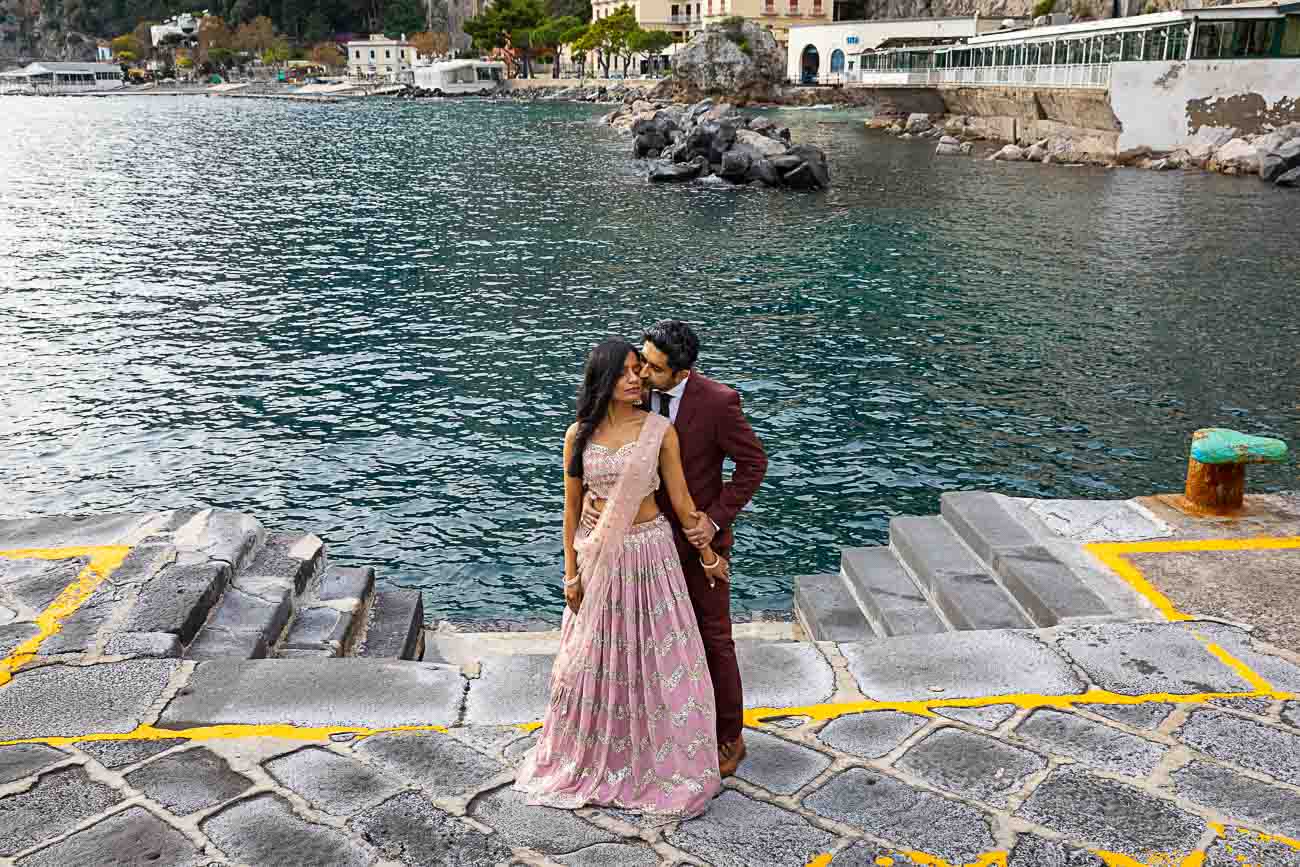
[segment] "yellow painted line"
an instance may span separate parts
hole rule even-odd
[[[197,741],[226,740],[263,737],[307,741],[325,741],[336,735],[349,735],[358,739],[381,734],[397,732],[434,732],[447,734],[447,727],[438,725],[418,725],[376,728],[349,726],[308,727],[289,724],[228,724],[179,729],[166,729],[144,724],[129,732],[121,733],[96,733],[68,736],[38,737],[0,741],[0,747],[24,744],[43,744],[51,746],[65,746],[88,742],[181,739]]]
[[[61,621],[79,608],[111,573],[119,567],[130,551],[130,546],[88,546],[80,547],[18,549],[0,551],[0,557],[11,559],[30,559],[57,560],[88,558],[88,562],[78,575],[35,619],[38,634],[20,644],[7,656],[0,660],[0,687],[10,681],[15,671],[35,657],[42,643],[61,629]]]
[[[829,852],[819,855],[807,863],[806,867],[826,867],[831,864],[832,856]]]

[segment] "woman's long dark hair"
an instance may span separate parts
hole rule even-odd
[[[606,416],[615,386],[623,374],[628,353],[636,353],[636,348],[625,339],[612,337],[604,340],[591,351],[586,362],[583,381],[577,396],[577,421],[578,427],[567,473],[572,477],[583,478],[583,454],[598,425]]]

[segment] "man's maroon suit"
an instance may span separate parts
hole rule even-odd
[[[719,528],[711,546],[729,560],[734,539],[732,525],[744,505],[750,501],[765,475],[768,460],[762,445],[743,414],[737,391],[692,371],[687,381],[674,422],[679,438],[685,481],[696,507],[709,515]],[[723,583],[711,589],[697,550],[687,541],[664,487],[657,494],[659,508],[671,521],[686,580],[703,641],[717,703],[717,732],[720,745],[732,743],[742,734],[743,694],[732,635],[729,586]],[[736,465],[730,482],[723,482],[723,462],[729,456]]]

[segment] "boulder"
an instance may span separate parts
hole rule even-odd
[[[631,111],[636,114],[640,114],[652,112],[656,111],[656,105],[645,100],[634,100],[631,105]]]
[[[1258,169],[1261,179],[1270,182],[1274,182],[1285,173],[1300,166],[1300,139],[1294,139],[1284,142],[1280,147],[1260,155]]]
[[[721,165],[720,176],[726,179],[736,181],[746,181],[752,160],[748,151],[744,149],[733,149],[723,154]]]
[[[1259,167],[1258,155],[1254,146],[1244,139],[1235,138],[1218,148],[1209,165],[1216,170],[1228,174],[1247,174],[1256,172]]]
[[[653,182],[679,182],[693,180],[708,168],[708,162],[702,157],[697,157],[687,163],[675,163],[660,161],[654,164],[649,173],[649,180]]]
[[[1045,146],[1036,143],[1030,147],[1025,151],[1024,158],[1029,161],[1041,162],[1048,152]]]
[[[804,162],[799,156],[792,153],[788,153],[780,156],[769,158],[769,161],[776,171],[783,174],[796,168]]]
[[[963,155],[972,155],[974,148],[974,144],[970,142],[965,142],[960,145],[959,151]]]
[[[960,143],[955,143],[949,144],[942,141],[937,145],[935,155],[953,155],[951,156],[961,155],[962,152]]]
[[[724,94],[742,104],[755,101],[772,101],[779,93],[787,72],[786,52],[778,45],[771,31],[758,22],[746,20],[710,26],[698,34],[673,55],[673,82],[678,93],[690,99],[712,94]]]
[[[948,135],[943,135],[940,139],[940,145],[950,145],[955,147],[960,145],[960,141],[955,137]]]
[[[912,134],[919,134],[927,131],[931,129],[933,125],[930,120],[929,115],[921,113],[913,113],[908,116],[905,128],[905,131]]]
[[[830,187],[830,176],[825,154],[821,149],[811,145],[803,144],[791,148],[789,154],[799,158],[804,165],[783,176],[784,180],[792,186],[804,186],[809,189],[825,189]],[[805,182],[801,177],[798,183],[791,182],[790,175],[807,169],[811,182]]]
[[[722,102],[713,106],[700,116],[700,120],[707,120],[720,121],[736,113],[734,106],[727,102]]]
[[[1025,158],[1024,151],[1019,147],[1013,144],[1007,144],[993,155],[991,159],[1002,161],[1019,161]]]
[[[745,145],[764,157],[778,156],[788,151],[785,143],[749,129],[735,130],[735,141]]]
[[[747,176],[750,181],[759,181],[770,187],[780,186],[782,178],[780,174],[769,160],[762,158],[751,161]]]
[[[1287,171],[1276,179],[1275,184],[1282,187],[1300,187],[1300,167]]]
[[[668,144],[666,137],[657,130],[651,129],[636,136],[634,140],[634,158],[650,157],[652,150],[657,157]]]

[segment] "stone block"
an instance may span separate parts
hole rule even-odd
[[[257,633],[267,646],[273,646],[281,635],[292,611],[292,599],[286,586],[281,585],[274,588],[266,588],[260,596],[232,587],[226,591],[207,623],[208,627],[233,632]]]
[[[1089,711],[1134,728],[1153,730],[1158,727],[1173,709],[1173,705],[1161,702],[1144,702],[1140,704],[1089,704],[1081,706]]]
[[[971,552],[943,519],[936,517],[897,517],[890,521],[890,542],[899,557],[910,569],[949,622],[957,629],[980,630],[1027,627],[1032,625],[982,563]]]
[[[41,630],[32,622],[17,622],[0,626],[0,660],[8,656],[20,645],[39,635]]]
[[[539,721],[543,719],[549,703],[551,673],[555,657],[547,654],[507,655],[484,656],[478,678],[470,681],[464,723],[471,725],[503,725]]]
[[[1075,542],[1109,542],[1132,541],[1168,537],[1173,533],[1169,525],[1129,501],[1101,500],[1055,500],[1033,500],[1027,509],[1056,535]]]
[[[667,838],[672,845],[702,859],[714,867],[782,867],[807,864],[831,849],[835,842],[835,836],[812,825],[798,814],[747,797],[736,791],[725,790],[709,804],[709,810],[701,816],[681,823]]]
[[[1300,701],[1288,701],[1283,707],[1281,714],[1281,719],[1284,723],[1300,730]]]
[[[1300,838],[1300,793],[1253,779],[1221,766],[1202,761],[1194,761],[1171,775],[1174,789],[1180,797],[1212,809],[1223,815],[1294,838]]]
[[[1213,642],[1270,684],[1276,690],[1300,694],[1300,666],[1288,660],[1265,651],[1257,647],[1249,632],[1241,628],[1213,622],[1179,624],[1184,631],[1198,635],[1204,639]]]
[[[1032,617],[1038,626],[1054,626],[1069,618],[1103,617],[1112,613],[1102,601],[1070,568],[1040,545],[1012,551],[999,551],[993,556],[992,564],[1004,587]]]
[[[154,740],[102,740],[76,742],[75,747],[79,750],[88,754],[106,768],[114,769],[137,763],[181,744],[188,743],[187,739],[166,738]]]
[[[1229,708],[1263,717],[1268,715],[1274,703],[1272,698],[1237,698],[1213,699],[1206,703],[1210,706]]]
[[[1013,694],[1071,695],[1081,693],[1085,687],[1066,660],[1033,636],[1019,631],[989,630],[948,633],[938,636],[910,636],[894,638],[886,642],[842,645],[841,650],[861,691],[870,698],[889,701],[902,701],[1003,696]]]
[[[1005,807],[1009,795],[1017,791],[1028,776],[1047,767],[1047,760],[1035,753],[980,734],[971,733],[954,727],[945,727],[934,731],[909,749],[894,765],[948,792]]]
[[[1194,850],[1205,827],[1204,820],[1183,810],[1172,802],[1157,798],[1140,789],[1113,780],[1095,776],[1076,766],[1057,768],[1030,796],[1015,814],[1072,838],[1088,841],[1106,850],[1126,854],[1159,853],[1176,864]]]
[[[658,854],[648,846],[641,844],[617,843],[600,843],[576,851],[568,855],[558,857],[554,859],[557,863],[570,867],[659,867],[661,860]]]
[[[0,747],[0,786],[27,777],[68,758],[67,754],[55,748],[39,744],[15,744]]]
[[[235,585],[255,593],[270,582],[286,583],[292,586],[297,594],[303,593],[312,577],[316,574],[324,560],[324,545],[317,536],[280,533],[271,533],[250,562],[235,578]]]
[[[1049,840],[1033,834],[1020,834],[1010,853],[1007,867],[1106,867],[1106,862],[1096,855],[1084,849],[1056,840]]]
[[[222,659],[258,659],[267,657],[268,649],[262,634],[250,632],[232,632],[207,626],[202,630],[187,650],[186,657],[198,661],[204,661]]]
[[[322,575],[319,596],[321,602],[341,602],[354,601],[357,607],[364,605],[369,599],[375,588],[375,570],[371,567],[354,567],[328,566]]]
[[[803,806],[822,816],[854,826],[876,837],[905,841],[908,847],[956,864],[975,862],[979,856],[997,848],[987,815],[966,804],[914,788],[892,777],[860,768],[853,768],[839,774],[803,800]]]
[[[251,560],[265,539],[266,533],[260,522],[251,515],[225,510],[211,510],[200,536],[193,548],[204,553],[212,560],[227,563],[232,573],[240,571],[245,564]],[[178,545],[184,545],[184,527],[176,535]]]
[[[747,757],[742,761],[735,775],[739,778],[776,794],[791,795],[812,781],[831,764],[831,758],[813,750],[761,731],[751,731],[746,735]]]
[[[77,825],[123,800],[123,795],[111,788],[93,780],[79,767],[69,767],[45,773],[30,789],[0,798],[0,856],[9,856],[67,832]]]
[[[797,576],[794,583],[793,606],[810,638],[815,641],[853,641],[870,639],[875,635],[840,574]]]
[[[164,632],[176,634],[182,643],[188,644],[199,630],[224,590],[230,578],[230,567],[222,561],[189,565],[173,565],[142,585],[122,630],[130,632]]]
[[[290,626],[283,643],[283,649],[331,650],[334,655],[341,656],[349,646],[356,631],[357,622],[353,612],[343,612],[331,607],[322,606],[306,608],[299,611]]]
[[[158,513],[109,513],[84,516],[62,516],[0,520],[0,550],[114,545],[126,543],[142,528],[159,517]]]
[[[851,548],[842,550],[841,569],[845,580],[878,634],[889,636],[938,633],[949,630],[889,548]]]
[[[1040,709],[1035,711],[1020,724],[1016,731],[1017,736],[1050,753],[1075,759],[1089,766],[1141,778],[1150,774],[1166,751],[1163,746],[1077,715],[1052,709]]]
[[[76,580],[88,561],[85,557],[53,561],[33,559],[12,559],[0,558],[0,586],[8,596],[35,611],[39,612],[47,608],[64,589]]]
[[[138,544],[132,548],[123,561],[112,573],[108,581],[115,585],[138,584],[152,579],[175,558],[177,552],[173,545],[166,543],[154,543],[152,544]]]
[[[130,632],[113,632],[106,636],[104,647],[104,655],[140,658],[152,658],[157,659],[180,658],[184,652],[184,648],[177,636],[170,633]]]
[[[423,789],[436,798],[458,798],[476,792],[507,769],[503,763],[483,755],[446,735],[438,733],[394,732],[365,737],[355,747],[356,754],[395,775]]]
[[[447,867],[478,867],[482,865],[502,863],[511,860],[511,851],[499,834],[486,835],[431,804],[425,796],[412,792],[398,795],[364,811],[350,821],[349,828],[381,852],[384,858],[415,867],[426,865],[443,865]]]
[[[337,830],[303,820],[294,813],[288,802],[273,794],[263,793],[230,805],[201,823],[201,830],[233,860],[252,865],[274,865],[278,867],[363,867],[372,863],[372,854]]]
[[[981,491],[944,492],[940,497],[941,516],[973,552],[985,562],[990,562],[995,551],[1024,548],[1036,545],[1036,540],[1026,527],[1003,505],[1002,498],[992,493]]]
[[[958,707],[938,708],[934,709],[938,715],[976,727],[989,730],[995,729],[1003,722],[1014,714],[1017,709],[1015,705],[1000,704],[980,707]]]
[[[473,818],[494,829],[509,844],[533,849],[549,855],[570,853],[595,844],[618,841],[618,836],[581,820],[572,811],[527,805],[525,795],[505,786],[479,796],[469,805],[469,813]]]
[[[126,782],[180,817],[215,806],[236,796],[253,785],[252,781],[231,769],[222,758],[203,747],[168,754],[126,775]]]
[[[894,867],[910,867],[916,863],[905,852],[867,840],[858,840],[834,856],[833,863],[836,867],[880,867],[880,865],[894,865]]]
[[[286,659],[314,659],[337,658],[341,655],[338,648],[325,646],[322,647],[292,647],[288,648],[282,647],[275,652],[275,658]]]
[[[0,692],[0,731],[9,739],[84,735],[94,733],[127,733],[144,721],[151,706],[161,698],[170,678],[180,663],[174,660],[132,660],[84,667],[57,665],[19,672]]]
[[[785,642],[750,640],[735,641],[738,664],[744,689],[745,708],[776,708],[804,706],[828,702],[834,691],[834,671],[816,646],[803,642]]]
[[[141,807],[135,806],[106,818],[58,842],[19,859],[16,863],[19,867],[69,867],[73,865],[94,865],[98,867],[205,867],[213,862],[191,843],[184,835]]]
[[[1204,644],[1180,623],[1126,623],[1122,624],[1101,624],[1061,628],[1056,632],[1055,645],[1076,663],[1099,688],[1126,695],[1145,695],[1155,693],[1182,695],[1210,692],[1242,692],[1251,690],[1250,685],[1209,653]]]
[[[1251,829],[1228,826],[1223,832],[1207,849],[1203,867],[1300,867],[1300,850],[1291,843]]]
[[[452,725],[459,715],[464,683],[458,673],[420,663],[383,660],[335,659],[225,660],[200,663],[186,686],[164,709],[159,726],[165,728],[186,728],[203,725],[288,723],[304,726],[351,726],[373,728],[419,725]]]
[[[1218,710],[1197,709],[1175,734],[1183,743],[1216,759],[1256,771],[1292,785],[1300,786],[1300,735],[1287,729],[1266,724]]]
[[[877,759],[885,756],[913,734],[929,723],[925,717],[891,711],[872,711],[842,716],[830,722],[818,735],[818,740],[836,750],[865,759]]]
[[[318,808],[337,816],[345,817],[392,796],[401,790],[402,786],[389,780],[366,764],[317,746],[309,746],[265,762],[263,766],[281,785],[293,791]]]
[[[418,659],[422,652],[423,629],[423,600],[419,590],[397,590],[376,593],[371,608],[364,646],[358,650],[358,656],[380,659],[398,659],[409,660]]]

